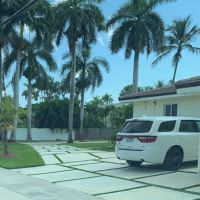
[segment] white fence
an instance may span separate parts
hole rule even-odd
[[[56,129],[52,130],[47,128],[32,128],[32,137],[33,141],[52,141],[61,140],[66,141],[68,138],[68,134],[66,129]],[[116,129],[104,128],[87,128],[89,129],[84,129],[82,135],[80,135],[79,130],[74,130],[73,133],[73,139],[80,140],[80,139],[87,140],[103,140],[110,139],[114,132],[115,134],[117,131]],[[18,128],[16,134],[16,140],[19,141],[26,141],[27,135],[27,128]],[[8,134],[8,140],[10,137],[10,131]]]
[[[63,140],[67,140],[67,137],[68,135],[66,130],[58,129],[53,130],[49,129],[44,129],[32,128],[32,139],[35,141],[50,141]],[[16,134],[16,140],[19,141],[25,141],[27,136],[27,129],[25,128],[18,128]],[[8,135],[8,139],[10,136],[10,132]]]

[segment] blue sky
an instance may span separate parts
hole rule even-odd
[[[123,51],[122,51],[115,55],[110,54],[109,46],[110,38],[112,33],[112,29],[109,33],[102,33],[98,34],[98,40],[97,44],[93,46],[92,50],[94,56],[101,56],[107,59],[110,65],[111,70],[109,74],[104,73],[104,80],[102,85],[92,93],[89,90],[86,95],[86,101],[90,101],[92,97],[97,95],[100,96],[106,93],[112,94],[115,102],[118,102],[118,97],[119,93],[125,85],[132,84],[133,64],[133,57],[127,60],[124,59],[124,55]],[[162,80],[166,82],[172,79],[173,71],[171,61],[171,57],[164,59],[160,63],[156,68],[152,68],[151,64],[155,58],[153,54],[148,57],[145,55],[140,56],[139,83],[140,86],[154,85],[158,80]],[[193,24],[197,24],[200,28],[200,11],[199,13],[200,1],[198,0],[178,0],[177,2],[163,5],[157,9],[160,14],[167,25],[171,23],[174,19],[181,18],[191,15],[192,20]],[[188,52],[185,52],[179,66],[177,74],[177,80],[191,77],[200,75],[200,56],[193,55]],[[118,8],[127,0],[106,0],[101,4],[101,8],[107,20]],[[59,69],[63,62],[61,58],[64,52],[68,50],[67,42],[64,39],[62,45],[55,49],[54,56],[58,64]],[[195,46],[200,47],[200,37],[192,43]],[[20,97],[20,104],[24,107],[26,104],[24,97]],[[54,74],[54,78],[58,80],[62,79],[58,73]],[[25,79],[22,79],[21,84],[20,90],[23,91]],[[9,88],[9,93],[11,93],[11,88]]]
[[[117,102],[119,93],[124,86],[132,83],[133,65],[133,57],[125,61],[123,51],[116,55],[111,55],[108,47],[109,45],[109,38],[107,34],[101,34],[100,36],[103,38],[104,46],[97,44],[93,50],[97,55],[101,55],[108,59],[111,66],[111,70],[110,74],[104,76],[104,82],[100,88],[95,91],[94,95],[102,95],[107,92],[113,95],[115,102]],[[173,71],[171,64],[171,57],[164,59],[156,68],[152,68],[151,65],[152,61],[155,59],[155,55],[151,55],[148,59],[146,55],[140,56],[139,82],[139,86],[153,85],[159,80],[163,80],[167,82],[172,79]],[[157,9],[164,20],[166,24],[170,24],[174,19],[191,15],[193,23],[194,23],[200,26],[200,12],[199,14],[200,0],[179,0],[175,3],[167,4],[163,5]],[[194,76],[200,75],[200,56],[192,55],[187,52],[184,55],[179,67],[177,74],[177,80]],[[106,17],[109,18],[120,6],[125,1],[119,0],[108,0],[102,4],[102,8],[104,12]],[[200,46],[200,39],[194,41],[193,45]],[[90,92],[87,96],[88,99],[92,98]]]

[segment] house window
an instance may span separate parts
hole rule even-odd
[[[169,105],[164,105],[164,116],[177,116],[177,112],[178,106],[177,104],[167,104]]]

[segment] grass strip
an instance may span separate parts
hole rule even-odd
[[[45,164],[43,160],[37,151],[34,150],[31,146],[24,144],[13,143],[9,143],[8,146],[9,154],[11,154],[16,155],[11,157],[5,158],[1,156],[0,159],[0,167],[2,167],[8,169],[13,169],[24,168],[40,166],[44,166]],[[3,152],[3,145],[4,144],[0,143],[0,153],[2,156]]]

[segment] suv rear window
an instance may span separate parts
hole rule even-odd
[[[175,120],[171,121],[162,122],[159,127],[158,132],[172,132],[174,130],[176,122]]]
[[[150,131],[151,127],[152,127],[153,121],[149,121],[137,120],[133,120],[135,121],[130,121],[125,124],[124,127],[119,131],[122,133],[146,133]]]

